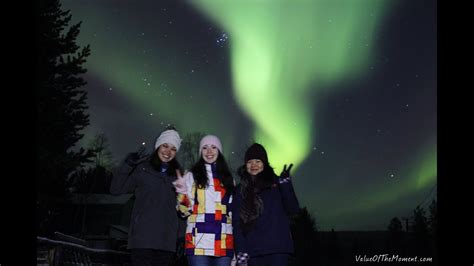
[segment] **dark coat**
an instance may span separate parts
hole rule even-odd
[[[167,251],[176,252],[178,238],[184,237],[186,221],[179,216],[176,210],[176,194],[172,183],[177,177],[169,176],[154,169],[148,160],[133,168],[124,162],[115,173],[110,188],[110,194],[135,193],[135,200],[131,217],[129,231],[128,248],[147,248]]]
[[[234,242],[234,248],[237,255],[240,252],[248,253],[252,257],[276,253],[284,253],[291,254],[294,252],[292,236],[290,231],[289,216],[295,214],[299,211],[299,204],[291,182],[279,183],[278,177],[275,177],[272,184],[269,188],[262,190],[259,194],[263,202],[264,207],[262,213],[256,220],[251,230],[245,236],[242,232],[240,224],[240,215],[239,210],[242,203],[241,188],[240,183],[236,188],[234,193],[232,210]]]

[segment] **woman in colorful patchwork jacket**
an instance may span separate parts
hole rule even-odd
[[[200,157],[199,161],[194,165],[191,171],[186,173],[183,177],[179,177],[174,183],[178,196],[178,201],[177,210],[185,217],[187,217],[187,225],[185,237],[185,252],[190,266],[201,265],[215,265],[217,266],[230,265],[234,254],[233,245],[232,222],[230,207],[234,185],[234,181],[222,153],[222,146],[220,141],[215,135],[208,135],[201,139],[199,149]]]
[[[290,172],[292,164],[287,168],[285,164],[281,175],[277,176],[268,161],[267,154],[263,146],[255,142],[245,153],[245,163],[237,170],[241,178],[241,182],[235,189],[232,208],[233,212],[233,228],[235,249],[238,264],[265,266],[286,266],[290,255],[293,254],[293,243],[290,230],[289,216],[295,214],[299,211],[299,204],[291,181]]]

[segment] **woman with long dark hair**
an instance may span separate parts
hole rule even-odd
[[[183,217],[187,217],[187,225],[185,237],[185,252],[190,266],[205,265],[227,266],[231,264],[231,260],[234,254],[233,249],[232,219],[230,211],[230,205],[234,188],[234,181],[225,159],[222,153],[222,146],[220,141],[215,135],[207,135],[201,139],[199,148],[200,158],[192,168],[191,172],[186,173],[183,177],[178,177],[178,180],[174,183],[178,194],[178,209],[181,213]]]
[[[290,172],[292,164],[287,168],[286,164],[280,176],[276,175],[268,160],[266,151],[262,145],[255,143],[246,150],[244,164],[237,170],[242,182],[235,189],[232,208],[235,250],[238,264],[261,266],[288,266],[288,258],[293,252],[293,243],[290,230],[289,216],[295,214],[299,211],[299,204],[291,181]]]
[[[176,178],[181,169],[180,165],[176,158],[176,154],[180,147],[181,141],[179,134],[174,128],[168,128],[156,139],[154,152],[150,155],[141,157],[138,152],[128,154],[122,165],[114,174],[110,189],[111,194],[135,193],[135,200],[132,212],[129,230],[128,247],[131,251],[131,265],[172,265],[177,251],[178,238],[184,234],[185,223],[176,210],[176,193],[172,183]]]

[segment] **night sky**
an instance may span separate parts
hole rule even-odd
[[[234,169],[243,162],[243,152],[254,138],[268,149],[270,162],[279,174],[284,163],[294,163],[293,180],[300,203],[315,215],[319,230],[385,230],[393,217],[410,217],[418,204],[427,209],[436,193],[437,169],[437,10],[436,0],[243,0],[147,1],[101,0],[62,0],[63,9],[71,10],[73,24],[82,21],[78,44],[82,46],[90,43],[92,52],[85,66],[89,71],[83,76],[87,83],[90,124],[80,145],[86,145],[94,135],[105,132],[116,163],[144,142],[150,151],[155,139],[168,123],[175,125],[183,138],[187,133],[198,132],[217,135],[223,143],[224,154]]]

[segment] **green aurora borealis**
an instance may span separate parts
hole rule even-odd
[[[314,214],[321,229],[351,230],[385,229],[392,217],[409,213],[422,201],[437,182],[436,109],[436,43],[436,26],[432,22],[437,7],[422,9],[431,1],[365,0],[318,1],[248,0],[202,0],[177,3],[172,1],[157,2],[142,0],[131,3],[127,1],[84,1],[62,0],[63,8],[71,10],[73,22],[82,21],[79,45],[91,44],[92,53],[86,64],[91,120],[84,142],[100,130],[106,133],[117,161],[143,141],[151,143],[165,123],[174,123],[183,134],[199,131],[219,136],[223,143],[225,155],[234,167],[241,163],[245,146],[253,138],[267,147],[270,161],[278,173],[284,164],[294,163],[295,187],[302,206],[306,206]],[[229,38],[223,47],[214,44],[219,32],[226,32]],[[419,22],[419,12],[424,12],[428,23]],[[357,215],[353,224],[345,223]],[[411,28],[418,33],[404,33]],[[422,32],[425,38],[415,38]],[[423,48],[416,51],[411,46]],[[425,48],[428,44],[435,48]]]
[[[312,117],[313,109],[313,97],[319,97],[317,91],[323,89],[332,83],[355,75],[359,75],[371,59],[370,50],[373,40],[373,35],[378,28],[379,18],[383,13],[387,0],[343,1],[309,1],[305,0],[247,1],[198,0],[189,2],[217,21],[232,37],[230,41],[230,53],[234,94],[242,109],[256,125],[255,139],[265,145],[270,156],[278,169],[291,158],[297,166],[309,155],[312,145],[312,136],[317,134],[318,122]],[[294,139],[300,140],[295,144]]]

